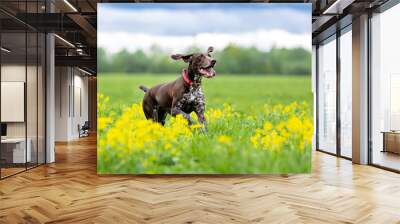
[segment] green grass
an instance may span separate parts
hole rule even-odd
[[[280,135],[279,123],[284,123],[287,131],[293,124],[289,118],[300,118],[301,122],[300,126],[312,123],[312,105],[311,80],[309,76],[257,76],[219,75],[212,79],[205,79],[203,83],[206,100],[206,111],[217,108],[224,111],[223,104],[229,103],[238,113],[232,112],[233,116],[224,115],[223,117],[209,119],[207,136],[195,130],[192,136],[180,136],[167,142],[163,138],[153,139],[153,143],[143,149],[137,149],[117,136],[128,136],[135,141],[141,141],[143,137],[136,139],[137,132],[146,132],[146,126],[138,130],[134,123],[144,118],[140,109],[131,114],[126,108],[141,102],[144,94],[137,86],[142,85],[149,87],[159,83],[171,81],[177,78],[177,75],[123,74],[98,74],[98,92],[110,97],[109,103],[100,103],[99,117],[111,118],[112,122],[99,132],[98,161],[98,173],[117,174],[126,173],[137,174],[154,173],[158,174],[171,173],[177,174],[188,173],[211,173],[228,174],[251,173],[302,173],[311,171],[311,152],[309,143],[303,147],[299,147],[304,131],[290,132],[284,143],[280,143],[278,149],[260,148],[252,143],[251,138],[255,136],[257,128],[263,130],[265,122],[272,123],[273,128],[263,133],[267,136],[273,131],[277,131]],[[287,105],[294,102],[306,102],[308,106],[298,105],[293,107],[289,106],[290,110],[275,105],[280,104]],[[219,141],[220,136],[229,136],[229,144]],[[173,152],[165,147],[167,143],[173,143]],[[167,128],[172,125],[174,119],[168,119]]]
[[[203,83],[206,100],[206,106],[210,108],[220,107],[224,103],[232,104],[238,111],[255,110],[265,104],[276,104],[278,103],[287,104],[294,101],[299,102],[305,101],[312,106],[311,80],[309,76],[277,76],[255,75],[234,75],[218,75],[214,78],[210,79],[204,79]],[[179,76],[175,75],[127,74],[100,74],[98,77],[98,92],[110,97],[110,103],[113,105],[128,105],[142,101],[144,93],[137,86],[144,85],[150,87],[162,82],[168,82],[174,80]]]

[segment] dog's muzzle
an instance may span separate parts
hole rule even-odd
[[[211,78],[215,76],[216,74],[215,70],[213,69],[215,68],[213,68],[216,63],[216,60],[212,60],[210,63],[210,65],[206,67],[202,68],[199,69],[199,72],[204,76],[207,78]]]

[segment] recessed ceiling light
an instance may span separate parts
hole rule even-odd
[[[90,76],[94,75],[93,74],[85,70],[78,67],[78,71],[79,70],[84,73]]]
[[[75,48],[75,44],[74,46],[73,44],[62,37],[56,34],[53,35],[65,43],[73,48]]]
[[[0,47],[1,51],[3,51],[7,53],[10,53],[12,51],[4,47],[1,47],[1,49]]]
[[[342,14],[344,9],[353,3],[356,0],[337,0],[327,8],[322,14],[326,15],[329,14]]]
[[[78,11],[68,0],[64,0],[65,4],[67,4],[73,11],[78,12]]]

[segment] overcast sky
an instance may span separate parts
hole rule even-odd
[[[104,48],[109,52],[113,53],[124,48],[133,51],[140,49],[147,51],[152,45],[157,45],[167,51],[180,52],[194,45],[205,48],[212,45],[217,49],[221,49],[231,43],[246,47],[256,47],[261,50],[269,50],[272,46],[285,47],[303,47],[311,50],[311,4],[264,4],[260,3],[228,4],[164,4],[144,3],[140,4],[124,3],[99,3],[98,8],[98,46]]]

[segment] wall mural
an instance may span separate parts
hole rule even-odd
[[[305,173],[311,171],[311,150],[313,131],[313,96],[311,90],[311,4],[277,4],[255,3],[231,4],[130,4],[100,3],[98,10],[98,174],[226,174]]]

